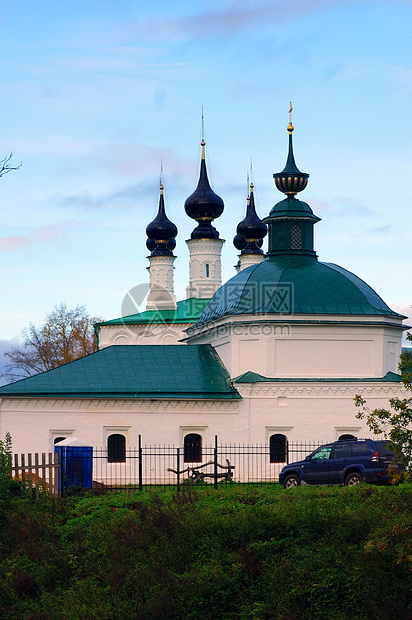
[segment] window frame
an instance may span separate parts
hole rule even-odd
[[[122,463],[126,462],[126,438],[124,434],[118,432],[114,432],[107,436],[107,463]],[[123,441],[118,441],[123,445],[112,446],[112,443],[115,441],[111,438],[116,438],[117,442],[121,437]]]
[[[269,438],[269,447],[270,463],[287,463],[287,438],[284,434],[280,433],[272,433]],[[275,438],[281,440],[284,444],[280,446],[280,440],[279,445],[275,445]],[[283,456],[283,460],[278,457]]]
[[[183,443],[183,459],[184,463],[200,463],[202,460],[202,446],[203,440],[202,436],[198,433],[188,433],[184,436]],[[190,438],[197,438],[197,445],[187,445]],[[196,458],[188,458],[194,456]]]

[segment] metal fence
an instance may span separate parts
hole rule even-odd
[[[272,483],[278,480],[280,470],[286,463],[304,459],[310,453],[325,442],[286,442],[284,453],[281,460],[270,451],[270,446],[263,444],[218,444],[216,439],[214,445],[202,446],[201,459],[194,462],[185,461],[183,447],[142,445],[140,437],[138,447],[126,449],[121,459],[111,463],[107,449],[99,448],[93,450],[93,487],[96,491],[121,490],[140,490],[152,486],[174,486],[180,489],[183,485],[203,483],[213,484],[215,488],[220,484],[234,482],[246,484]]]

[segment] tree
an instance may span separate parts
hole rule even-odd
[[[36,326],[30,323],[29,327],[22,330],[23,343],[13,347],[4,355],[8,360],[5,365],[6,371],[3,376],[16,380],[49,370],[89,354],[96,350],[96,341],[93,324],[102,320],[100,317],[91,317],[83,306],[78,305],[72,309],[68,309],[66,303],[61,303],[54,308],[52,312],[46,315],[46,320],[42,325]]]
[[[358,394],[355,398],[355,404],[360,410],[356,417],[360,419],[365,419],[368,426],[375,435],[383,435],[389,438],[392,447],[406,466],[408,479],[412,479],[412,398],[400,399],[396,397],[389,399],[391,409],[378,408],[371,411],[366,405],[366,401]],[[412,355],[407,350],[401,354],[400,358],[399,369],[402,374],[402,382],[407,390],[412,391]],[[412,335],[407,333],[407,338],[412,342]]]
[[[12,153],[10,153],[10,155],[5,157],[1,160],[0,161],[0,177],[4,176],[4,175],[13,170],[17,170],[21,167],[21,163],[17,166],[12,166],[10,163],[12,157]]]

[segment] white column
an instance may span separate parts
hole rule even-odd
[[[221,285],[221,251],[225,240],[221,239],[190,239],[186,241],[189,251],[189,284],[186,290],[186,294],[187,298],[194,298],[207,299],[211,298],[216,291]]]
[[[237,271],[241,271],[250,266],[258,264],[262,262],[267,258],[264,254],[249,254],[247,255],[240,255],[239,257],[240,261],[240,265]]]
[[[150,291],[147,300],[146,310],[158,310],[167,309],[174,310],[177,308],[176,299],[174,292],[174,262],[176,257],[172,256],[149,256],[150,266],[147,268],[150,276]]]

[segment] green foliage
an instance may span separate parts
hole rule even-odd
[[[240,485],[221,487],[217,491],[206,487],[177,494],[170,492],[73,497],[63,500],[44,499],[37,503],[25,498],[13,499],[4,526],[0,530],[0,617],[10,620],[25,618],[47,620],[119,619],[129,617],[144,620],[222,620],[253,619],[293,620],[402,619],[412,617],[412,566],[410,513],[412,508],[412,485],[403,484],[397,487],[373,487],[362,485],[352,488],[303,487],[286,491],[278,485],[245,488]]]
[[[412,398],[400,399],[396,397],[389,400],[391,409],[378,408],[371,411],[366,405],[366,401],[359,394],[354,398],[355,404],[359,409],[356,417],[360,419],[364,419],[372,432],[376,435],[383,435],[389,438],[392,448],[398,455],[403,462],[407,470],[406,477],[412,481]],[[399,368],[402,374],[402,382],[407,390],[412,391],[412,357],[410,353],[406,351],[401,354]],[[408,333],[407,338],[412,341],[412,336]]]
[[[11,436],[9,432],[7,432],[4,440],[0,440],[0,484],[8,483],[12,477],[12,440]]]

